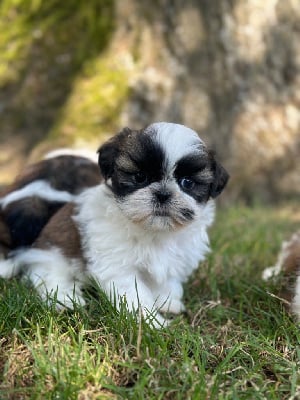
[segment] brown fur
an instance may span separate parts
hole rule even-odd
[[[284,259],[283,264],[283,268],[284,272],[288,274],[296,271],[299,270],[300,266],[300,231],[297,231],[286,244],[284,248],[284,252],[286,252],[286,256]]]
[[[11,247],[11,239],[9,230],[3,218],[2,214],[0,214],[0,257],[2,254],[5,258]]]
[[[1,193],[1,197],[15,190],[17,190],[36,180],[47,180],[54,189],[68,191],[73,194],[76,194],[84,188],[90,187],[99,184],[102,180],[98,165],[87,158],[69,155],[64,155],[44,160],[26,167],[13,183],[13,184],[3,189]]]
[[[300,230],[292,235],[289,241],[283,243],[281,251],[279,257],[282,256],[282,263],[283,279],[281,291],[280,296],[290,302],[295,295],[294,290],[296,278],[300,271]]]
[[[59,210],[50,220],[44,228],[33,246],[34,247],[44,249],[48,249],[53,246],[58,246],[66,257],[82,259],[82,250],[80,236],[77,226],[72,218],[76,211],[74,203],[68,203]],[[48,244],[51,243],[51,246]]]

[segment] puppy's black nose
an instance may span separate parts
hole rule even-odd
[[[160,204],[161,202],[161,204],[165,203],[171,198],[172,194],[171,192],[165,189],[161,189],[163,190],[156,191],[155,194],[156,197]]]

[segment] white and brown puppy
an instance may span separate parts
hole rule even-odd
[[[283,299],[287,300],[290,305],[290,310],[300,322],[300,231],[298,231],[293,234],[289,240],[283,242],[282,247],[277,259],[275,266],[266,268],[263,273],[263,279],[267,280],[281,275],[280,286],[278,289],[279,294]]]
[[[11,249],[16,249],[20,247],[31,245],[36,239],[41,231],[53,214],[65,204],[73,200],[82,190],[100,183],[101,177],[97,163],[93,162],[87,158],[79,156],[65,155],[61,155],[56,157],[40,161],[25,168],[12,184],[2,190],[0,194],[0,243],[3,242]],[[7,229],[9,231],[10,239],[8,243]],[[5,246],[2,252],[0,247],[0,253],[4,254]]]
[[[221,193],[228,180],[228,174],[194,131],[182,125],[167,123],[155,123],[140,131],[136,131],[126,128],[99,149],[99,164],[105,182],[82,192],[75,200],[62,208],[53,216],[31,248],[14,254],[10,260],[16,274],[21,268],[44,298],[57,290],[57,299],[67,306],[72,306],[72,298],[84,304],[81,289],[89,277],[95,278],[111,300],[125,297],[130,311],[141,306],[145,314],[154,310],[158,324],[166,322],[159,312],[169,311],[176,314],[185,309],[182,300],[183,290],[182,285],[205,257],[210,248],[207,229],[213,221],[215,208],[213,199]],[[7,267],[2,261],[0,265],[0,276],[5,274]]]

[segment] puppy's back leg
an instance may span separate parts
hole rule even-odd
[[[54,297],[57,301],[56,307],[59,309],[66,307],[73,308],[74,301],[84,306],[85,302],[82,296],[81,287],[83,283],[84,277],[82,262],[77,259],[70,259],[65,257],[57,247],[53,247],[46,250],[34,248],[28,250],[22,251],[15,255],[16,262],[23,265],[24,275],[29,278],[33,285],[37,290],[43,300],[48,300]]]
[[[13,258],[10,258],[6,259],[1,259],[0,262],[0,277],[6,279],[10,279],[16,276],[20,272],[21,268],[21,266],[16,263]]]

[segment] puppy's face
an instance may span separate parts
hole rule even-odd
[[[207,201],[221,193],[228,179],[228,174],[220,164],[216,162],[212,153],[207,150],[204,144],[195,132],[185,126],[168,123],[155,123],[140,131],[134,131],[127,128],[110,140],[99,149],[99,165],[107,184],[114,194],[117,204],[127,218],[149,230],[175,230],[188,224],[200,217],[201,209]]]

